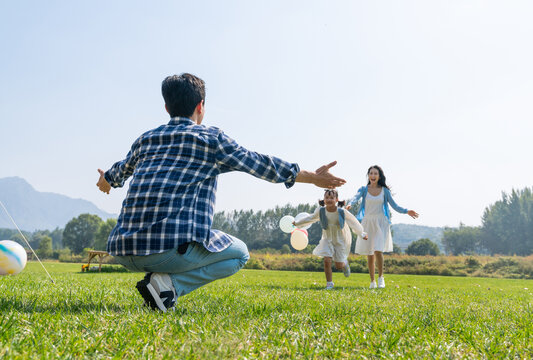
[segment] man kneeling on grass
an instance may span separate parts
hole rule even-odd
[[[165,103],[165,107],[171,118],[168,123],[143,134],[133,144],[125,159],[116,163],[106,172],[99,169],[100,177],[96,186],[103,192],[109,194],[111,187],[122,187],[127,178],[133,176],[116,225],[108,238],[107,250],[121,264],[130,270],[146,272],[146,276],[135,286],[149,307],[165,311],[174,306],[176,299],[212,281],[232,275],[242,268],[249,258],[247,247],[242,241],[230,235],[211,228],[213,217],[218,174],[233,171],[241,171],[274,183],[284,183],[288,189],[296,182],[311,183],[323,188],[332,188],[343,185],[345,181],[332,175],[329,170],[336,162],[321,167],[314,172],[300,170],[297,164],[287,162],[275,157],[260,154],[243,148],[218,128],[202,125],[205,109],[205,82],[192,74],[168,76],[162,83],[162,93]]]

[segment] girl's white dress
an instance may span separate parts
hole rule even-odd
[[[345,216],[345,223],[342,229],[340,227],[338,211],[330,212],[326,209],[325,213],[328,221],[328,228],[322,230],[322,237],[318,245],[313,251],[314,255],[322,257],[332,257],[333,261],[338,262],[345,262],[349,254],[352,242],[352,237],[350,228],[357,234],[361,236],[363,232],[363,227],[353,214],[343,209]],[[296,227],[304,227],[320,220],[320,207],[317,207],[314,213],[296,222]]]
[[[363,255],[374,255],[374,251],[387,252],[393,252],[393,245],[391,232],[389,222],[383,211],[384,195],[383,188],[378,196],[374,196],[369,193],[366,194],[366,199],[365,214],[362,221],[362,225],[368,235],[368,240],[364,240],[361,236],[358,237],[356,242],[355,253]]]

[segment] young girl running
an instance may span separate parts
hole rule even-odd
[[[346,202],[339,202],[337,190],[327,189],[324,194],[324,199],[319,201],[320,207],[317,208],[314,213],[294,223],[297,227],[303,227],[319,221],[323,230],[321,239],[317,247],[313,250],[313,254],[324,258],[324,269],[327,282],[326,289],[331,290],[334,286],[332,279],[332,259],[337,269],[343,271],[347,278],[350,274],[350,269],[348,260],[352,239],[350,228],[365,240],[367,236],[358,220],[350,213],[342,208]]]
[[[397,205],[393,199],[389,188],[386,183],[386,178],[382,170],[379,166],[375,165],[369,168],[367,172],[368,181],[367,185],[360,188],[354,198],[349,201],[347,209],[362,199],[357,218],[368,233],[368,241],[362,241],[358,238],[356,244],[355,253],[363,255],[367,255],[370,278],[370,288],[385,288],[385,283],[383,276],[383,252],[392,252],[393,248],[392,238],[390,228],[390,216],[389,204],[399,213],[407,214],[416,219],[419,215],[413,210],[408,210]],[[379,276],[377,286],[375,280],[375,258],[377,261]]]

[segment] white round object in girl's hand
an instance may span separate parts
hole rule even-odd
[[[282,231],[286,233],[291,233],[296,227],[292,224],[295,220],[295,218],[289,215],[285,215],[287,216],[282,217],[279,222],[279,226]]]
[[[300,221],[304,218],[309,216],[311,214],[305,213],[307,212],[303,212],[301,213],[300,213],[295,217],[295,221],[298,222]],[[299,229],[303,229],[305,230],[310,228],[312,224],[309,224],[309,225],[302,227],[298,227]]]

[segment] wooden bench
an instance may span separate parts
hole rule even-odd
[[[109,255],[106,251],[102,251],[90,250],[89,253],[88,263],[86,265],[82,265],[82,272],[86,271],[90,271],[90,266],[91,262],[94,258],[98,256],[99,264],[99,272],[101,272],[102,261],[105,257]]]

